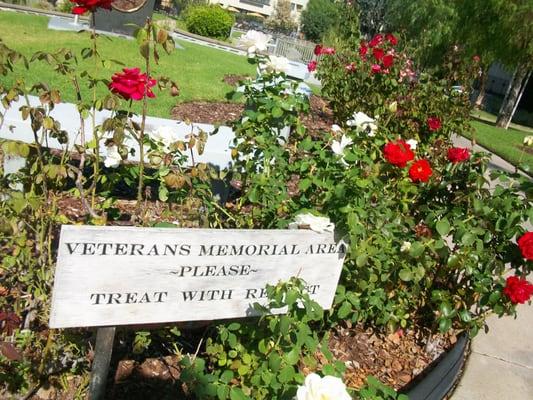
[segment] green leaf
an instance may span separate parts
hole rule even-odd
[[[467,232],[462,236],[461,241],[461,243],[465,246],[470,246],[475,242],[476,238],[477,237],[469,232]]]
[[[413,278],[413,274],[410,270],[406,269],[402,269],[399,273],[399,277],[404,281],[411,281]]]
[[[347,317],[351,311],[352,309],[352,307],[350,303],[346,301],[344,301],[339,309],[337,313],[338,317],[342,319]]]
[[[420,242],[416,241],[418,242],[413,242],[409,251],[409,255],[414,258],[417,258],[422,255],[425,249],[424,245]]]
[[[437,232],[443,237],[447,235],[450,231],[451,226],[447,218],[444,218],[437,222],[436,227]]]
[[[293,379],[295,372],[293,367],[289,365],[287,365],[281,370],[278,376],[278,380],[282,383],[286,383]]]
[[[250,398],[244,394],[244,393],[241,388],[232,387],[230,393],[230,399],[233,400],[249,400]]]
[[[290,365],[294,365],[299,361],[300,357],[300,349],[297,347],[295,347],[289,352],[284,357],[286,362]]]
[[[283,112],[281,108],[279,107],[274,107],[271,112],[272,112],[272,116],[275,118],[280,118],[283,114]]]

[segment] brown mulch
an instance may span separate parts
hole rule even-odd
[[[188,120],[192,122],[214,124],[228,125],[239,118],[244,110],[244,106],[238,103],[216,102],[204,102],[197,101],[178,104],[171,111],[172,118],[180,120]],[[302,115],[302,122],[306,127],[310,135],[315,136],[319,135],[321,131],[328,130],[335,123],[333,115],[326,102],[320,96],[312,95],[310,99],[310,112],[306,115]]]
[[[244,110],[243,104],[222,102],[209,102],[195,101],[176,105],[171,111],[171,117],[174,119],[200,123],[217,124],[228,125],[239,118]]]
[[[385,335],[377,334],[370,329],[360,327],[346,328],[339,328],[330,339],[329,347],[335,358],[344,362],[347,367],[345,374],[345,382],[349,387],[358,388],[364,385],[367,376],[372,375],[384,383],[397,389],[402,388],[427,367],[457,340],[455,336],[448,337],[440,335],[435,335],[430,338],[420,338],[412,331],[399,331],[393,334]]]

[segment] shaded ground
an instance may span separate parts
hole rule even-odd
[[[417,337],[413,331],[399,332],[389,335],[379,334],[361,327],[343,327],[332,333],[329,345],[330,350],[337,359],[346,363],[347,370],[343,379],[350,388],[359,388],[365,383],[367,375],[373,375],[381,381],[397,389],[401,389],[420,373],[448,347],[456,341],[455,337],[433,336],[426,344],[426,338]],[[130,359],[126,356],[117,354],[118,359],[113,360],[108,380],[107,399],[120,400],[173,399],[178,398],[195,399],[187,393],[187,388],[179,380],[180,375],[179,356],[171,354],[159,357],[142,359]],[[75,377],[68,381],[68,387],[62,390],[52,386],[43,387],[30,399],[35,400],[72,400],[84,378]],[[304,368],[300,371],[305,374],[313,372]],[[317,358],[322,361],[323,356],[318,353]],[[121,353],[119,348],[115,353]],[[200,337],[201,333],[196,331]]]

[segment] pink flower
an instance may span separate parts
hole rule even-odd
[[[376,74],[381,72],[382,71],[382,67],[378,64],[374,64],[371,66],[371,70],[372,74]]]
[[[156,97],[150,88],[156,85],[157,80],[147,77],[146,73],[140,73],[140,68],[124,68],[122,73],[118,72],[113,75],[109,84],[109,88],[112,92],[117,94],[127,100],[140,100],[144,98],[144,96],[151,98]]]
[[[473,58],[472,58],[475,63],[479,63],[481,59],[478,55],[474,55]]]
[[[355,62],[351,62],[353,63],[348,64],[345,66],[345,70],[348,72],[354,72],[356,70],[356,66]]]
[[[314,61],[310,61],[307,66],[309,72],[312,72],[316,70],[317,66],[317,61],[313,60]]]
[[[326,47],[328,48],[323,48],[322,50],[322,54],[325,55],[332,55],[336,53],[335,49],[334,48]]]

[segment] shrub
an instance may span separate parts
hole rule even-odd
[[[306,39],[317,42],[322,41],[324,35],[339,23],[339,8],[332,0],[310,0],[306,8],[302,11],[301,18],[302,31],[305,35]]]
[[[204,6],[197,6],[187,9],[185,21],[187,28],[190,32],[198,35],[220,39],[226,39],[230,36],[231,29],[235,21],[234,16],[229,12],[216,5],[206,5]]]

